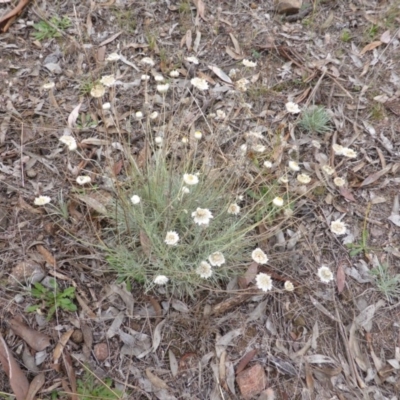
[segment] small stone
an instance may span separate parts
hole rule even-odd
[[[19,294],[17,294],[16,296],[15,294],[14,301],[18,304],[19,304],[23,303],[25,299],[23,295]]]
[[[260,364],[255,364],[255,365],[243,371],[237,376],[236,380],[243,398],[247,400],[261,393],[265,389],[267,382],[267,378],[265,372],[263,368]]]
[[[81,330],[79,329],[77,329],[72,333],[71,338],[74,343],[79,344],[83,342],[83,334]]]
[[[298,13],[300,8],[302,5],[302,0],[275,0],[275,5],[276,9],[279,14],[285,14],[287,15],[294,14]]]
[[[41,281],[45,275],[41,267],[37,264],[32,261],[25,261],[16,265],[12,270],[10,275],[8,279],[9,284],[14,285],[18,283],[35,283]]]
[[[106,343],[99,343],[94,346],[94,352],[95,356],[99,361],[103,361],[108,358],[109,354],[108,347]]]

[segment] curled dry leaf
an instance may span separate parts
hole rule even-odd
[[[40,389],[41,389],[45,382],[45,374],[42,372],[34,377],[29,387],[29,390],[25,400],[34,400],[36,395]]]
[[[20,337],[33,349],[37,351],[41,351],[45,349],[50,345],[50,337],[29,327],[22,322],[14,318],[10,322],[10,326],[14,333]]]
[[[17,400],[26,400],[27,395],[29,390],[29,383],[25,375],[20,368],[18,364],[14,358],[2,336],[0,334],[0,362],[6,374],[9,378],[11,387],[14,393]]]

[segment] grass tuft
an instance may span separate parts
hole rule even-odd
[[[299,126],[304,130],[310,133],[318,134],[322,134],[330,131],[331,129],[329,125],[330,121],[329,115],[323,106],[312,106],[305,110],[302,114],[302,116],[299,122]]]

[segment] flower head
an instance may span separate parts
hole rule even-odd
[[[212,276],[212,269],[211,265],[207,262],[206,261],[202,261],[198,267],[197,266],[196,273],[201,277],[206,279]]]
[[[152,58],[148,57],[144,57],[140,62],[145,65],[149,65],[148,66],[152,67],[156,64],[155,63]]]
[[[202,132],[200,131],[195,131],[194,136],[197,140],[200,140],[202,137]]]
[[[133,195],[130,199],[132,203],[132,204],[136,205],[140,203],[141,201],[140,197],[137,195]]]
[[[340,187],[344,186],[346,182],[345,179],[344,179],[340,177],[336,177],[335,179],[334,177],[334,181],[333,179],[335,185],[339,187]]]
[[[143,113],[141,111],[137,111],[135,114],[136,119],[140,119],[139,120],[143,118]]]
[[[172,246],[177,244],[179,240],[179,236],[177,232],[173,231],[168,231],[166,235],[166,237],[164,241],[167,245],[172,245]]]
[[[111,108],[111,104],[109,102],[105,102],[107,103],[102,104],[102,109],[105,110],[109,110]]]
[[[335,172],[335,169],[328,165],[324,165],[322,168],[322,169],[326,174],[330,176],[331,175]]]
[[[287,184],[289,181],[288,177],[284,175],[282,176],[278,179],[278,183],[285,184]]]
[[[183,194],[187,194],[190,193],[190,189],[188,187],[184,186],[183,186],[181,190]]]
[[[318,275],[320,279],[323,283],[328,283],[334,279],[332,271],[327,267],[325,266],[323,266],[318,269]]]
[[[167,92],[169,88],[169,84],[159,84],[158,86],[157,84],[157,88],[156,86],[158,92],[163,94]]]
[[[185,135],[181,140],[183,144],[184,142],[184,144],[188,143],[188,139]]]
[[[333,149],[335,154],[338,155],[342,155],[343,153],[343,148],[344,150],[343,146],[340,145],[335,143],[335,144],[332,145],[332,149]]]
[[[163,137],[159,136],[156,136],[155,139],[154,138],[156,144],[160,146],[162,145],[163,141]]]
[[[316,140],[312,140],[311,142],[312,146],[318,149],[319,149],[321,148],[321,144]]]
[[[265,168],[272,168],[272,164],[273,165],[271,161],[267,160],[263,162],[263,164]]]
[[[256,277],[256,285],[257,287],[265,292],[266,292],[272,289],[272,281],[271,276],[265,273],[258,273]]]
[[[243,59],[242,63],[245,67],[252,68],[256,67],[257,63],[258,62],[254,62],[247,59]]]
[[[293,102],[287,102],[285,105],[287,111],[292,114],[297,114],[301,112],[300,108],[299,108],[298,104],[297,104]]]
[[[141,80],[146,81],[148,81],[150,78],[150,76],[146,74],[144,74],[141,76]]]
[[[353,150],[349,148],[345,147],[342,150],[342,155],[346,156],[344,157],[352,158],[356,158],[358,153]]]
[[[196,65],[199,64],[199,59],[198,61],[197,57],[193,56],[188,56],[190,57],[186,57],[186,60],[191,63],[196,64]]]
[[[160,82],[164,81],[164,77],[161,75],[155,75],[154,78],[156,82]]]
[[[311,179],[311,177],[309,175],[305,174],[299,174],[298,176],[297,174],[297,179],[300,183],[305,184],[306,184],[310,183]]]
[[[55,84],[54,82],[49,82],[45,84],[41,87],[44,89],[48,90],[54,88]]]
[[[238,215],[240,213],[240,209],[241,209],[239,205],[235,203],[233,203],[229,205],[228,210],[227,209],[228,214]]]
[[[39,196],[34,199],[34,204],[38,206],[42,206],[47,204],[51,202],[51,198],[48,196]]]
[[[64,135],[59,138],[59,140],[60,142],[66,145],[67,145],[68,149],[72,151],[77,149],[77,145],[76,141],[72,136],[68,135]]]
[[[259,264],[265,264],[268,262],[268,258],[266,254],[259,248],[255,248],[257,249],[253,250],[252,255],[251,255],[253,260]]]
[[[176,70],[172,70],[174,71],[171,71],[169,75],[171,76],[169,77],[175,78],[179,77],[179,72]]]
[[[120,55],[119,55],[116,53],[112,53],[107,56],[106,61],[118,61],[120,59]]]
[[[225,263],[225,258],[223,254],[220,252],[218,251],[213,253],[207,258],[212,266],[216,266],[218,267]]]
[[[272,202],[275,206],[279,207],[283,206],[284,202],[283,198],[281,197],[275,197]]]
[[[285,281],[284,286],[285,290],[290,292],[294,291],[294,286],[292,282],[290,281]]]
[[[98,84],[94,85],[90,92],[91,96],[95,98],[99,98],[103,96],[105,93],[105,87],[101,84]]]
[[[291,171],[296,171],[296,172],[300,170],[300,168],[297,162],[292,160],[288,162],[289,169],[293,170]]]
[[[252,146],[253,151],[261,153],[265,151],[266,149],[267,148],[263,145],[259,144]]]
[[[109,87],[113,86],[116,80],[115,79],[113,75],[106,75],[101,78],[100,83],[104,85],[105,86]]]
[[[198,184],[199,180],[197,176],[193,174],[184,174],[183,177],[184,182],[189,185],[194,185]]]
[[[208,89],[208,83],[205,79],[196,77],[191,79],[191,84],[197,88],[198,89],[202,91],[204,91]]]
[[[337,235],[342,235],[346,233],[346,227],[344,223],[339,220],[334,220],[336,221],[332,221],[330,226],[331,232],[335,233]]]
[[[165,285],[169,280],[169,278],[163,275],[159,275],[154,278],[153,282],[158,285]]]
[[[211,212],[207,209],[197,208],[196,211],[192,212],[192,214],[191,214],[194,220],[194,222],[198,224],[199,225],[208,225],[210,221],[211,218],[213,218],[213,216]]]
[[[150,115],[150,117],[149,115],[150,119],[154,120],[155,119],[159,116],[159,113],[157,111],[153,111]]]
[[[88,176],[79,176],[76,178],[76,182],[80,185],[84,185],[91,182],[91,178]]]
[[[246,92],[247,90],[247,85],[249,84],[249,80],[245,78],[242,78],[236,82],[235,85],[236,89],[241,92]]]

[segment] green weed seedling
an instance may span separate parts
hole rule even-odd
[[[90,372],[86,372],[82,380],[81,379],[77,380],[77,391],[79,400],[115,400],[120,399],[122,393],[118,390],[111,388],[113,382],[111,378],[106,378],[102,381],[98,381],[94,375]]]
[[[366,253],[371,250],[373,249],[368,246],[368,231],[364,228],[361,235],[361,239],[359,243],[350,243],[346,244],[346,247],[350,249],[350,256],[353,257],[358,255],[363,252]]]
[[[33,25],[34,29],[36,30],[33,35],[35,39],[40,41],[53,38],[61,37],[63,35],[59,32],[65,30],[71,26],[71,20],[67,17],[60,18],[56,16],[50,18],[49,22],[43,20]]]
[[[389,272],[389,268],[388,264],[379,264],[379,265],[371,270],[370,273],[375,279],[375,283],[379,291],[384,294],[388,301],[391,302],[393,296],[400,294],[400,274],[393,275]]]
[[[331,129],[329,125],[330,119],[329,115],[323,106],[312,106],[305,110],[302,114],[301,120],[300,120],[299,124],[301,128],[310,133],[321,134],[325,133],[330,131]]]
[[[65,311],[70,311],[72,312],[77,310],[77,306],[72,302],[75,297],[75,287],[69,287],[62,291],[59,288],[56,280],[52,280],[52,289],[45,287],[39,282],[35,283],[31,289],[31,296],[41,301],[40,304],[33,305],[27,308],[27,312],[33,312],[41,308],[47,309],[47,320],[50,320],[54,314],[57,308],[59,308]]]

